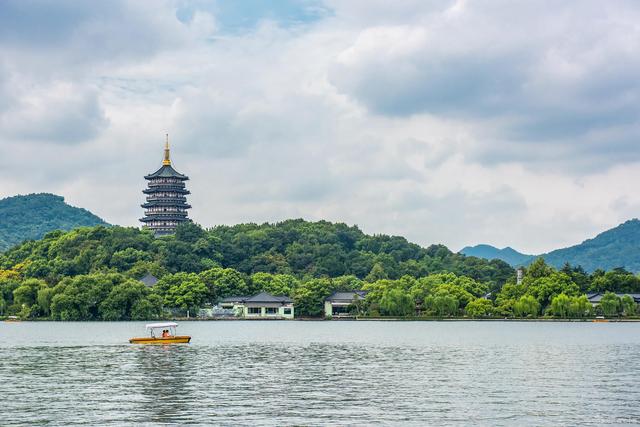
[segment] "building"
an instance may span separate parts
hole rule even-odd
[[[368,291],[356,290],[355,291],[341,292],[335,292],[324,300],[324,311],[326,317],[343,317],[353,315],[350,311],[351,306],[358,301],[364,299]]]
[[[606,292],[593,292],[587,294],[587,298],[593,307],[600,305],[599,304]],[[640,293],[616,293],[617,296],[621,298],[625,295],[628,295],[632,297],[635,303],[640,304]]]
[[[148,188],[143,191],[146,196],[146,203],[141,205],[145,210],[145,216],[139,220],[144,223],[144,227],[153,230],[156,235],[162,235],[173,234],[178,224],[191,220],[187,218],[187,209],[192,207],[186,203],[186,195],[191,194],[185,187],[185,183],[189,178],[176,171],[172,166],[168,139],[167,135],[162,166],[157,171],[144,177],[148,182]]]
[[[218,304],[219,308],[234,313],[239,317],[250,318],[269,318],[294,319],[294,309],[293,302],[289,297],[283,296],[274,296],[266,292],[262,292],[256,295],[247,297],[230,297],[222,299]]]

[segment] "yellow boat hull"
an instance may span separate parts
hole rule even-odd
[[[174,337],[160,338],[145,337],[143,338],[132,338],[128,341],[132,344],[152,344],[159,345],[172,344],[189,343],[191,338],[190,336],[172,336]]]

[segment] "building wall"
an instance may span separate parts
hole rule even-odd
[[[325,301],[324,304],[324,309],[325,317],[331,317],[332,315],[332,306],[331,302],[327,301]]]
[[[243,317],[248,318],[278,318],[293,319],[295,315],[294,309],[294,305],[286,306],[281,306],[275,307],[271,305],[259,306],[248,306],[243,306]],[[276,308],[276,314],[267,314],[267,308]],[[261,311],[258,313],[250,313],[250,309],[258,309]],[[289,309],[289,313],[286,313],[287,309]]]

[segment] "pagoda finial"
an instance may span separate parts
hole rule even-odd
[[[164,156],[163,165],[171,165],[170,154],[169,141],[168,134],[166,134],[166,140],[164,152]]]

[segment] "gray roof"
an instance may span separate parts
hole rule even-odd
[[[266,292],[262,292],[247,299],[246,302],[257,303],[290,303],[293,301],[289,297],[283,296],[274,296]]]
[[[274,296],[270,294],[265,292],[260,293],[252,296],[237,296],[227,297],[220,300],[220,302],[224,302],[231,303],[229,302],[248,303],[280,303],[284,304],[287,303],[292,303],[292,299],[286,296]]]
[[[183,180],[188,180],[188,177],[179,173],[170,165],[164,165],[155,172],[144,177],[145,179],[158,178],[156,177],[170,178],[168,177],[177,178]]]
[[[225,303],[243,302],[246,301],[249,297],[245,296],[233,296],[229,297],[221,298],[219,302],[223,303],[227,302]]]
[[[153,286],[158,282],[158,278],[149,273],[140,279],[138,279],[148,287],[152,287]]]
[[[363,299],[369,291],[357,290],[353,290],[355,291],[351,291],[343,292],[345,291],[335,292],[331,295],[325,299],[325,301],[334,302],[351,302],[355,299]]]
[[[591,293],[587,294],[587,296],[588,300],[592,303],[599,303],[602,299],[604,295],[607,292],[594,292],[596,293]],[[614,293],[619,297],[623,297],[624,295],[628,295],[632,297],[636,303],[640,303],[640,293]]]

